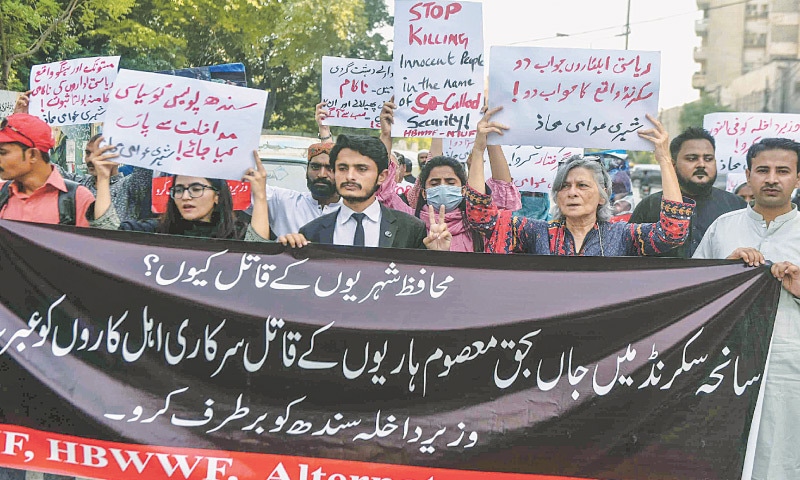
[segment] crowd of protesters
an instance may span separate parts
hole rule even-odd
[[[307,193],[268,185],[266,172],[256,151],[253,165],[241,180],[251,183],[252,205],[245,215],[235,211],[226,181],[199,175],[173,175],[165,214],[156,217],[150,212],[152,172],[138,167],[127,178],[118,172],[117,153],[98,136],[89,140],[86,152],[87,176],[68,175],[52,164],[48,155],[54,144],[51,129],[45,122],[27,113],[27,96],[20,97],[15,112],[1,122],[0,139],[0,219],[259,242],[276,241],[293,248],[318,243],[372,247],[417,248],[493,254],[521,253],[566,256],[630,256],[653,255],[687,258],[734,258],[754,267],[772,261],[771,272],[784,285],[775,326],[769,374],[765,383],[764,416],[758,435],[758,447],[753,478],[792,478],[795,439],[800,431],[800,387],[795,375],[800,366],[800,219],[792,197],[800,179],[800,144],[790,139],[764,139],[752,145],[746,155],[747,181],[728,193],[713,186],[717,176],[714,137],[700,127],[691,127],[670,141],[668,133],[656,118],[647,116],[650,126],[637,134],[652,143],[664,190],[646,196],[634,207],[630,179],[619,165],[604,161],[603,156],[575,156],[560,163],[549,195],[555,205],[550,210],[548,195],[522,195],[515,186],[501,147],[487,145],[489,134],[502,135],[511,128],[491,119],[501,106],[484,112],[467,165],[442,154],[442,142],[434,140],[431,151],[420,152],[418,177],[411,175],[412,160],[392,152],[391,130],[395,105],[388,101],[381,112],[381,136],[340,135],[335,141],[324,123],[327,113],[323,102],[315,107],[320,142],[308,148]],[[485,179],[484,154],[488,155],[491,177]]]

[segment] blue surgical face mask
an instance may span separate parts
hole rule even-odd
[[[425,189],[428,205],[432,205],[438,213],[441,205],[444,205],[446,212],[450,212],[456,209],[463,200],[462,187],[451,185],[441,185]]]

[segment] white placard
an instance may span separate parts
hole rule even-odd
[[[475,139],[474,137],[470,138],[450,139],[443,139],[443,156],[454,158],[462,163],[466,163],[473,148]]]
[[[29,86],[32,91],[30,96],[29,113],[39,117],[52,126],[83,124],[103,121],[109,99],[109,95],[114,83],[119,65],[120,56],[109,56],[74,59],[32,66]]]
[[[0,90],[0,118],[4,118],[12,114],[13,114],[17,98],[19,96],[19,92],[3,90]]]
[[[719,173],[734,172],[743,172],[746,168],[746,154],[751,145],[765,138],[784,137],[800,142],[800,115],[794,114],[764,113],[740,113],[714,113],[705,115],[703,125],[715,139],[715,154],[717,161]]]
[[[421,2],[414,0],[396,0],[395,5],[394,45],[395,101],[398,108],[395,112],[392,133],[394,137],[433,137],[470,138],[475,136],[477,123],[481,117],[480,110],[484,103],[484,65],[482,4],[473,2]]]
[[[389,101],[393,93],[393,67],[390,61],[363,60],[324,56],[322,60],[322,99],[326,104],[328,115],[325,121],[325,125],[359,128],[380,129],[380,113],[384,102]]]
[[[653,127],[644,115],[657,116],[660,75],[660,52],[527,47],[491,47],[489,107],[503,106],[503,110],[496,114],[493,119],[509,126],[509,130],[502,136],[490,134],[489,143],[559,146],[580,145],[584,147],[652,151],[654,147],[650,142],[639,137],[636,131]]]
[[[122,69],[118,75],[108,106],[104,128],[105,141],[116,146],[122,163],[177,174],[236,180],[240,180],[246,170],[254,165],[253,151],[258,149],[267,98],[265,91],[193,79]]]
[[[510,146],[504,145],[502,148],[514,183],[521,192],[534,192],[551,193],[552,185],[560,162],[565,160],[574,155],[584,155],[584,149],[580,148],[531,146]],[[486,179],[490,176],[490,167],[487,155],[485,166]]]
[[[743,172],[729,172],[726,177],[726,191],[733,193],[736,188],[740,185],[747,182],[746,174]]]

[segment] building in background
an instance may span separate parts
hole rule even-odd
[[[708,95],[718,103],[736,111],[800,113],[800,0],[752,0],[745,2],[732,2],[728,0],[697,0],[698,8],[704,12],[703,18],[696,23],[696,34],[702,38],[702,45],[695,49],[694,57],[701,69],[693,75],[692,85],[703,94]]]

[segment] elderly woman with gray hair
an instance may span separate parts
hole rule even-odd
[[[499,210],[485,192],[482,163],[489,133],[502,134],[508,127],[491,120],[491,116],[503,107],[498,107],[488,111],[477,126],[478,131],[470,160],[472,167],[469,172],[467,199],[467,214],[470,225],[486,236],[487,251],[494,253],[523,253],[568,256],[629,256],[650,255],[669,250],[682,244],[687,236],[694,203],[683,199],[668,147],[668,135],[661,123],[648,115],[655,128],[637,132],[641,137],[653,142],[662,173],[663,197],[659,222],[646,224],[609,223],[613,213],[610,200],[612,181],[599,160],[589,156],[573,156],[559,166],[552,188],[552,195],[555,200],[552,221],[548,222],[515,216],[508,211]]]

